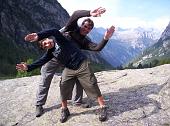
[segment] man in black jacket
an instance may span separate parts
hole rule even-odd
[[[32,64],[30,65],[25,64],[21,63],[22,64],[17,64],[16,69],[21,70],[25,70],[29,71],[41,66],[49,61],[53,58],[55,57],[60,63],[64,65],[65,69],[63,70],[61,83],[60,84],[60,89],[62,105],[61,119],[59,120],[63,123],[65,122],[70,114],[70,113],[67,107],[67,100],[70,100],[72,97],[72,90],[77,79],[79,80],[81,85],[85,91],[88,97],[97,99],[100,106],[100,110],[99,120],[101,121],[105,121],[107,117],[107,113],[105,104],[99,88],[97,84],[97,80],[94,74],[91,70],[89,64],[88,60],[87,62],[87,57],[83,54],[78,46],[75,42],[69,41],[56,29],[52,29],[50,30],[45,31],[38,33],[32,33],[25,37],[27,37],[29,41],[34,41],[39,40],[37,41],[44,39],[43,41],[40,41],[40,44],[43,49],[47,49],[47,51],[43,57]],[[108,30],[105,35],[105,39],[109,39],[112,35],[114,31],[114,27],[112,25]],[[49,39],[47,38],[51,36],[54,36],[56,41],[56,44],[53,39]]]
[[[79,45],[79,47],[85,46],[83,48],[87,49],[85,50],[96,51],[100,51],[104,46],[107,42],[108,41],[103,40],[98,44],[95,43],[90,41],[86,36],[92,29],[94,24],[93,25],[93,21],[89,19],[85,19],[80,27],[77,24],[78,19],[84,17],[89,17],[91,16],[96,17],[100,16],[106,11],[105,9],[101,7],[91,11],[83,10],[81,10],[75,11],[62,31],[63,35],[68,38],[66,39],[72,40]],[[45,103],[47,98],[48,92],[51,82],[52,79],[58,67],[58,61],[54,58],[49,61],[49,62],[42,66],[41,71],[42,79],[42,83],[39,84],[39,88],[37,92],[36,105],[36,117],[38,117],[42,115],[43,113],[43,106]],[[77,80],[76,85],[76,95],[74,99],[74,100],[76,104],[82,104],[83,90],[81,86]]]

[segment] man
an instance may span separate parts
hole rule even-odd
[[[67,39],[72,40],[79,45],[80,48],[85,45],[87,47],[82,47],[87,49],[86,50],[96,51],[100,51],[104,46],[107,42],[108,41],[102,41],[97,45],[96,43],[92,42],[86,38],[86,35],[92,30],[93,26],[94,25],[92,20],[88,19],[85,19],[80,27],[77,24],[78,19],[82,17],[89,17],[91,16],[96,17],[100,16],[106,11],[104,8],[100,7],[92,11],[82,10],[75,11],[62,31],[63,35],[67,37]],[[39,89],[37,93],[36,108],[36,116],[38,117],[42,115],[43,113],[43,106],[45,103],[47,98],[48,92],[51,82],[52,79],[55,73],[58,66],[58,63],[56,59],[54,58],[53,58],[41,68],[42,82],[39,86]],[[81,86],[77,80],[76,85],[76,95],[74,99],[75,104],[82,104],[83,90]],[[90,106],[86,104],[85,107],[89,107]],[[28,39],[27,37],[24,39]]]
[[[97,99],[100,106],[100,113],[99,120],[101,121],[105,121],[107,117],[107,113],[105,104],[99,88],[97,84],[97,80],[94,74],[89,67],[89,63],[87,60],[87,58],[81,51],[75,43],[67,40],[59,31],[55,29],[51,29],[43,32],[38,33],[34,33],[27,35],[31,37],[30,41],[42,40],[42,39],[46,38],[46,39],[40,42],[40,46],[44,49],[48,49],[48,50],[44,56],[45,57],[42,57],[41,63],[38,61],[36,61],[36,66],[34,65],[21,64],[17,64],[16,69],[21,70],[30,70],[42,65],[49,61],[54,57],[62,64],[63,64],[65,68],[62,74],[62,78],[60,86],[60,90],[62,103],[61,120],[60,118],[61,123],[63,123],[68,120],[67,119],[70,114],[70,113],[67,107],[67,100],[70,100],[72,96],[72,91],[76,80],[78,79],[80,82],[88,97]],[[106,39],[108,40],[112,35],[114,31],[114,26],[110,27],[106,33],[105,38]],[[54,36],[56,40],[56,43],[54,43],[53,39],[49,39],[46,37],[51,37],[49,36]]]

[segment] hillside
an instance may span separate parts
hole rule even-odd
[[[165,61],[169,61],[170,63],[170,23],[169,23],[164,31],[161,36],[159,40],[155,44],[143,51],[143,53],[135,59],[134,64],[136,64],[143,63],[141,64],[152,63],[154,61],[161,62],[162,60]]]
[[[98,83],[107,104],[109,108],[109,117],[107,121],[102,123],[98,121],[98,107],[93,101],[92,108],[85,109],[78,107],[73,106],[69,104],[71,115],[68,120],[64,125],[59,122],[60,114],[60,101],[59,88],[58,84],[60,80],[60,76],[55,76],[52,83],[49,93],[49,97],[45,106],[45,113],[39,118],[35,118],[35,105],[34,107],[36,91],[38,84],[40,80],[40,76],[27,77],[0,81],[0,111],[0,126],[64,126],[129,126],[170,126],[170,64],[160,66],[146,69],[138,69],[134,70],[130,69],[119,71],[104,71],[96,73],[95,74],[98,80]],[[87,100],[86,96],[84,95],[85,100]]]

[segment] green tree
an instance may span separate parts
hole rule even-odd
[[[162,59],[161,61],[160,59],[159,65],[168,64],[170,63],[170,59]]]
[[[38,75],[40,74],[40,68],[36,69],[32,71],[28,72],[26,71],[18,71],[16,77],[25,77],[29,76]],[[26,64],[31,64],[33,61],[33,59],[28,59],[26,62]]]
[[[144,68],[149,68],[149,65],[148,64],[144,64],[143,67]]]
[[[155,60],[151,60],[153,61],[151,62],[153,67],[157,66],[159,64],[159,60],[157,59],[153,59]]]
[[[134,68],[133,63],[129,63],[127,67],[127,69],[135,69],[135,66]]]

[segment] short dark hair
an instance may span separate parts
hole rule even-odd
[[[42,44],[42,42],[46,39],[48,38],[45,38],[37,42],[38,48],[39,46],[42,50],[43,49]]]
[[[92,20],[89,18],[83,20],[82,25],[84,25],[86,21],[87,22],[89,23],[89,24],[93,29],[94,25],[94,24],[93,20]]]

